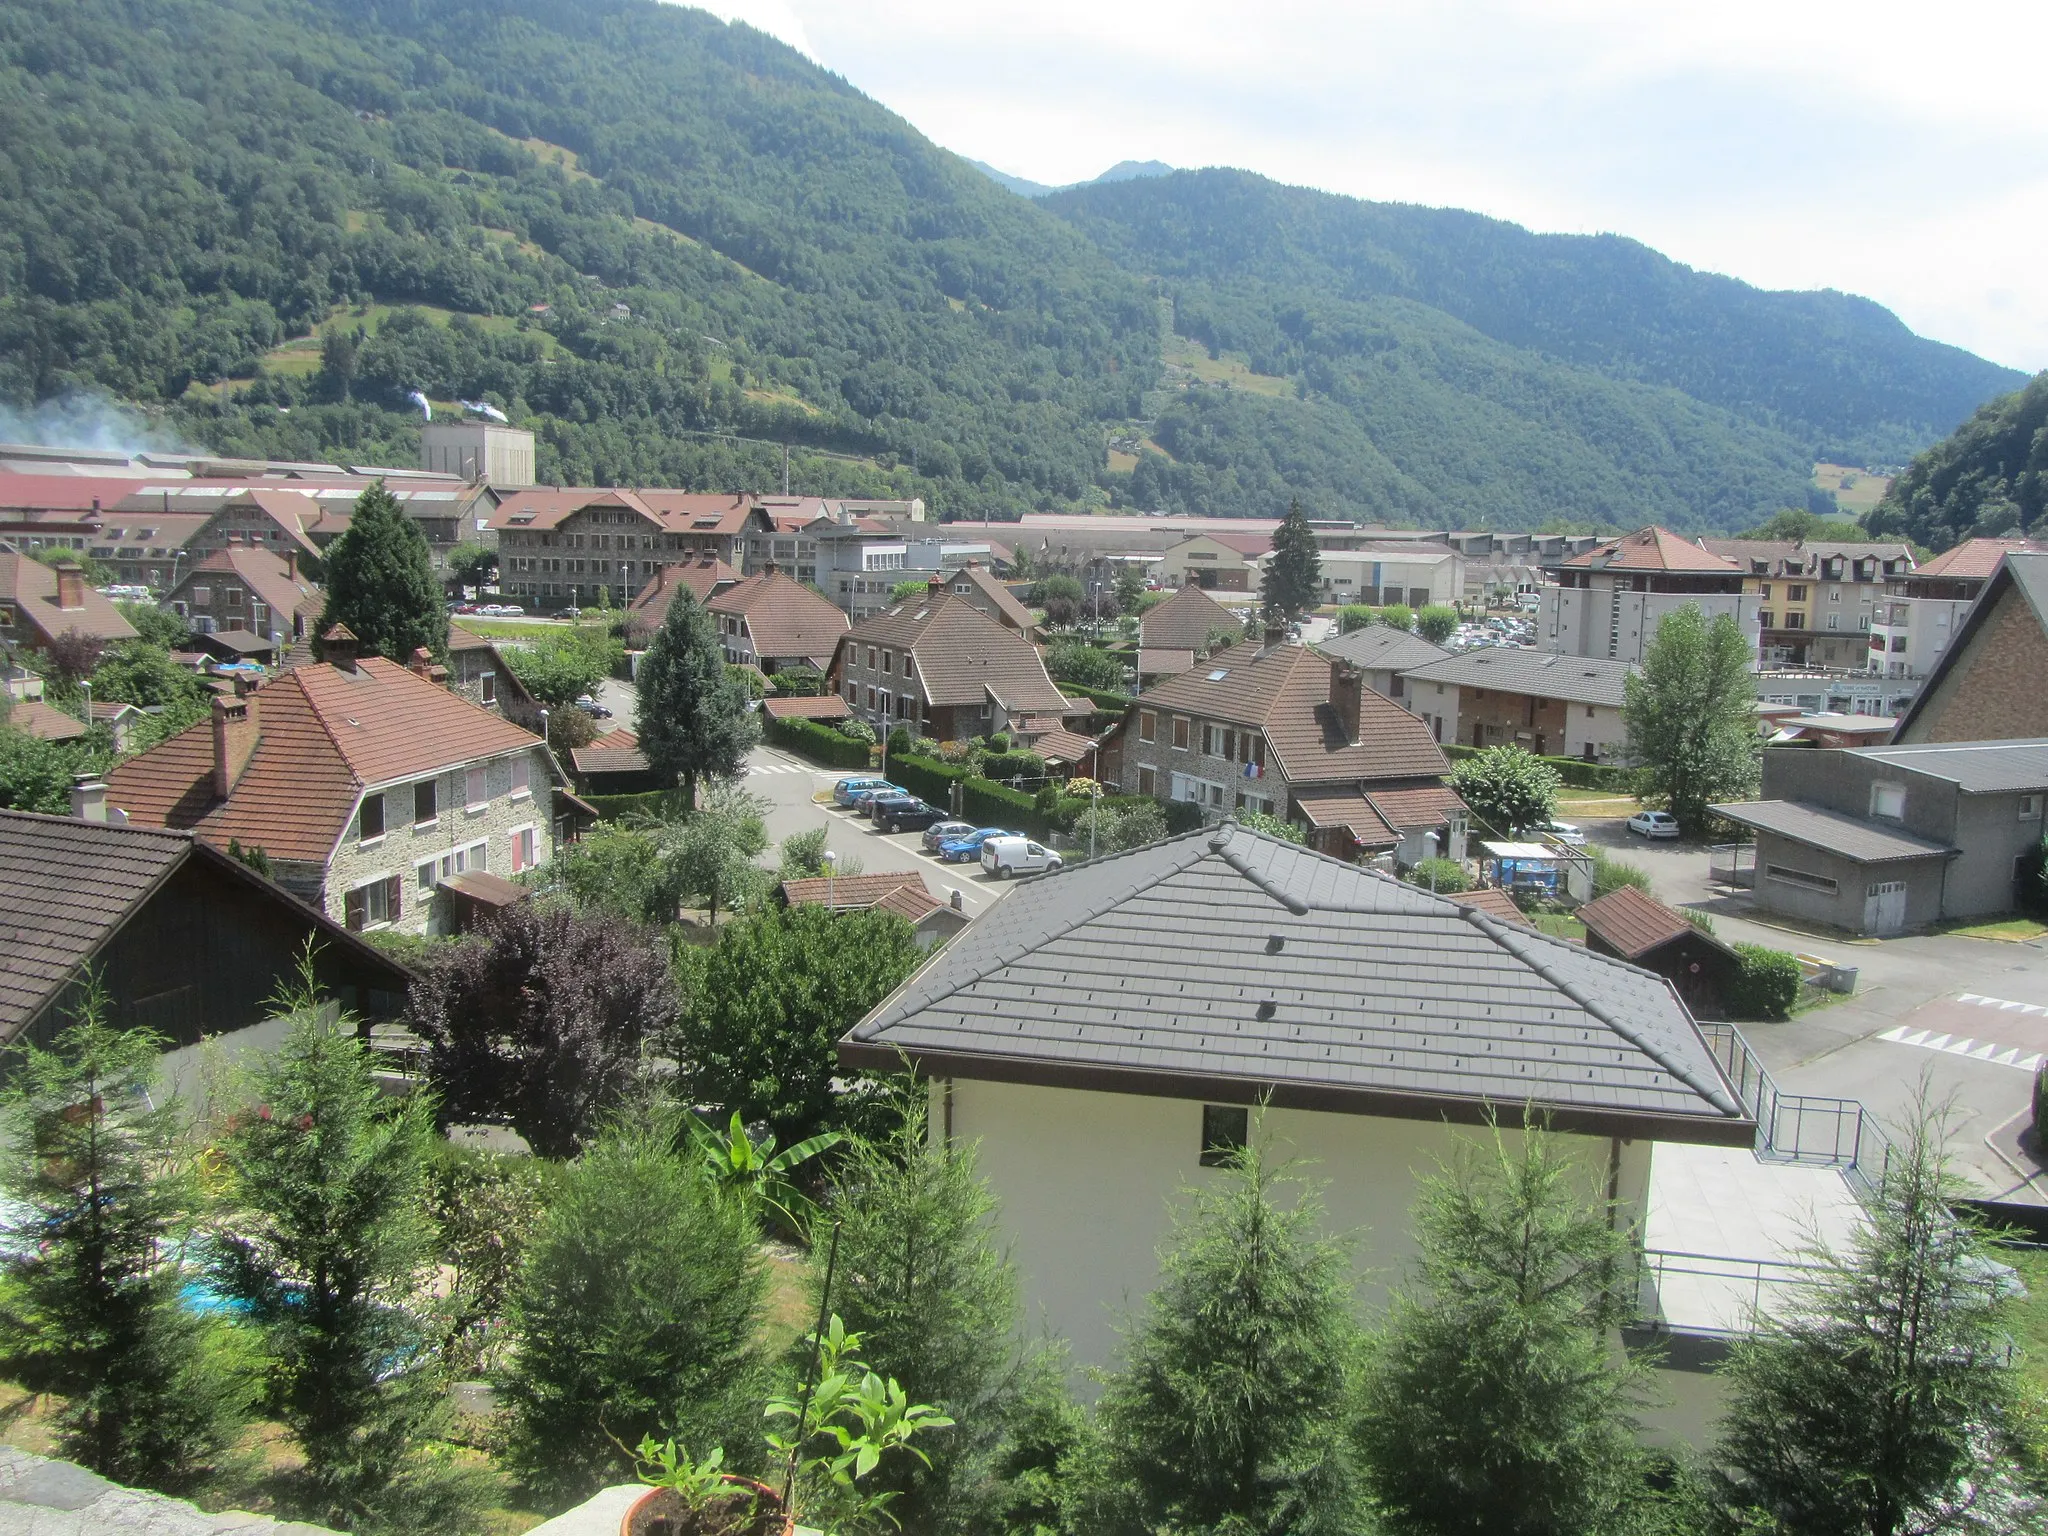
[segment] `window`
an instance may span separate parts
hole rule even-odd
[[[488,803],[487,774],[484,765],[471,765],[465,771],[465,806],[472,811],[483,808]]]
[[[867,665],[870,670],[876,669],[877,664],[877,650],[870,646],[867,650]]]
[[[385,832],[385,815],[384,796],[380,793],[366,795],[361,804],[358,817],[358,841],[367,842],[381,838]]]
[[[401,879],[397,876],[390,876],[356,888],[346,893],[344,900],[345,926],[352,931],[361,931],[366,928],[395,922],[401,914]]]
[[[1839,628],[1840,618],[1838,614],[1830,613],[1827,617],[1827,628],[1831,630],[1835,630]]]
[[[525,756],[518,756],[509,762],[510,778],[510,793],[515,798],[531,794],[530,778],[531,768],[531,759]]]
[[[893,653],[884,649],[881,653],[881,670],[886,674],[893,673]]]
[[[1785,617],[1785,627],[1789,630],[1798,630],[1805,628],[1805,616],[1798,612],[1788,612]]]
[[[1398,700],[1404,696],[1405,682],[1403,675],[1398,672],[1391,674],[1389,696]]]
[[[240,608],[243,603],[244,594],[242,588],[230,586],[225,589],[225,603],[230,608]]]
[[[1141,765],[1138,769],[1137,779],[1138,791],[1141,795],[1156,796],[1157,788],[1157,772],[1151,765]]]
[[[418,865],[416,872],[418,890],[422,893],[428,893],[433,890],[436,878],[436,862],[430,859]]]
[[[1830,587],[1828,595],[1830,603],[1838,603],[1841,599],[1841,591],[1839,587]]]
[[[1140,742],[1151,743],[1156,740],[1157,728],[1157,715],[1151,711],[1141,711],[1138,720]]]
[[[1173,721],[1173,734],[1172,745],[1175,750],[1188,750],[1192,723],[1187,717],[1175,717]]]
[[[510,839],[511,847],[512,873],[516,875],[534,866],[535,860],[535,828],[527,827],[514,831]]]
[[[1248,1141],[1249,1117],[1247,1108],[1235,1106],[1204,1105],[1202,1109],[1202,1124],[1199,1162],[1202,1167],[1228,1167],[1234,1165]]]
[[[212,601],[212,589],[208,586],[194,586],[191,590],[191,600],[197,606],[210,606]]]
[[[1807,590],[1804,585],[1794,584],[1787,587],[1786,601],[1794,603],[1805,602],[1807,595]]]
[[[1906,789],[1903,784],[1878,782],[1871,786],[1869,813],[1872,817],[1895,820],[1902,819],[1906,800]]]
[[[2020,796],[2018,802],[2018,817],[2023,820],[2038,819],[2042,814],[2042,797],[2038,794],[2026,794]]]
[[[1759,614],[1760,627],[1767,629],[1775,627],[1775,616],[1773,610],[1761,610]]]
[[[1777,882],[1832,895],[1837,893],[1839,888],[1836,880],[1806,871],[1779,865],[1771,864],[1766,869],[1767,878]]]
[[[1903,635],[1896,635],[1891,638],[1891,652],[1904,652],[1907,647],[1907,637]]]
[[[496,699],[495,672],[483,672],[479,678],[481,701],[487,705],[495,704]]]
[[[414,804],[413,821],[416,826],[436,822],[438,818],[438,781],[433,778],[415,783],[413,793]]]
[[[1764,600],[1769,600],[1772,595],[1771,584],[1766,582],[1759,585],[1758,592],[1759,597]]]
[[[1596,707],[1590,704],[1585,707],[1586,718],[1591,719],[1596,718]]]

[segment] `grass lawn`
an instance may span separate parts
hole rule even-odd
[[[2048,1248],[1995,1249],[1995,1257],[2017,1271],[2028,1292],[2026,1299],[2015,1304],[2010,1315],[2011,1332],[2025,1353],[2024,1369],[2037,1391],[2048,1393]]]
[[[1555,937],[1583,943],[1585,939],[1585,927],[1579,919],[1568,914],[1558,913],[1538,913],[1529,915],[1529,920],[1538,930]]]
[[[1861,468],[1823,462],[1815,464],[1812,482],[1817,488],[1833,492],[1837,505],[1843,512],[1858,516],[1874,508],[1891,483],[1887,477],[1866,474]]]
[[[1938,925],[1935,931],[1948,936],[1958,936],[2010,942],[2027,942],[2048,934],[2048,925],[2030,917],[2016,916],[1978,921],[1959,921]]]
[[[1641,807],[1641,802],[1634,796],[1606,791],[1566,787],[1559,790],[1556,801],[1557,811],[1567,820],[1574,816],[1592,818],[1625,818],[1635,814]]]

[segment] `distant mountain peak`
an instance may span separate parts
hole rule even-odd
[[[1039,198],[1074,188],[1114,183],[1173,174],[1175,168],[1158,160],[1122,160],[1093,179],[1060,186],[1047,185],[1009,174],[981,161],[969,158],[968,163],[1009,191],[1028,198]]]

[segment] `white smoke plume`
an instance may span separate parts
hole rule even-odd
[[[457,402],[466,410],[474,414],[478,414],[501,424],[509,424],[509,418],[502,410],[486,402],[477,402],[462,400]]]
[[[104,395],[79,392],[52,398],[23,409],[0,403],[0,442],[43,447],[114,451],[132,454],[145,451],[204,452],[204,447],[191,443],[163,422],[153,421],[141,411]]]
[[[424,419],[430,423],[433,419],[432,405],[420,390],[415,390],[408,393],[408,400],[419,405]]]

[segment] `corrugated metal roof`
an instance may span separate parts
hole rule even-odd
[[[1837,854],[1858,863],[1878,863],[1946,855],[1956,851],[1949,846],[1823,807],[1793,801],[1767,800],[1711,806],[1711,810],[1729,820]]]
[[[1399,883],[1389,877],[1226,824],[1041,878],[997,905],[855,1027],[840,1048],[849,1063],[893,1062],[899,1049],[932,1073],[1197,1097],[1271,1093],[1275,1101],[1421,1118],[1474,1118],[1488,1105],[1549,1109],[1561,1126],[1744,1144],[1752,1129],[1687,1011],[1661,978]]]
[[[1853,755],[1952,782],[1966,793],[2010,793],[2048,789],[2048,738],[2004,741],[1897,745],[1845,749]]]

